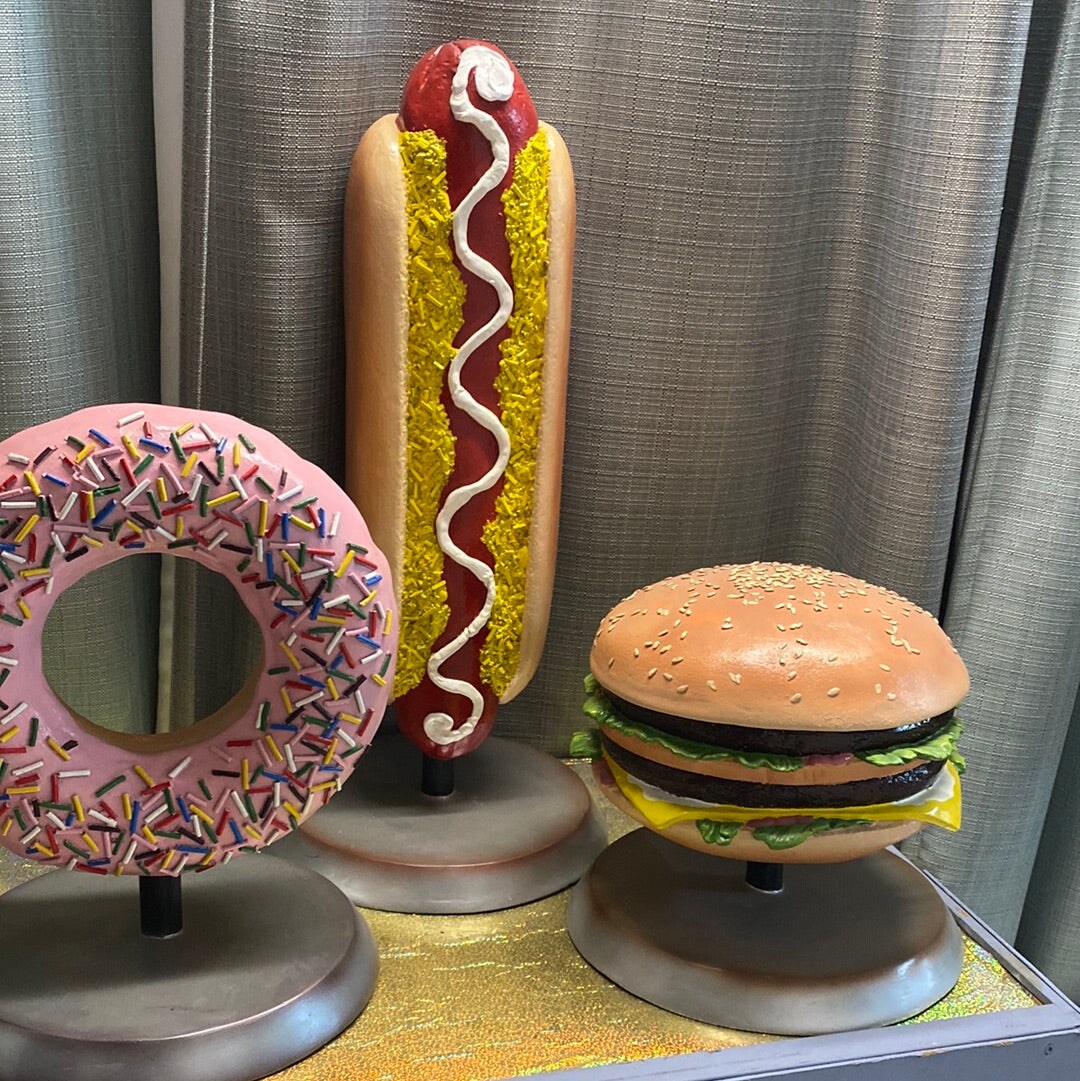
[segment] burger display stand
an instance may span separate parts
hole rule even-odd
[[[320,1051],[274,1076],[274,1081],[323,1081],[344,1076],[359,1081],[482,1081],[539,1076],[568,1081],[725,1081],[805,1078],[809,1081],[987,1081],[1022,1077],[1026,1081],[1074,1081],[1080,1074],[1080,1010],[945,889],[940,892],[964,935],[964,962],[959,985],[940,1002],[910,1022],[885,1028],[868,1028],[825,1036],[781,1038],[705,1025],[653,1007],[604,979],[581,959],[564,931],[569,891],[507,911],[465,916],[423,916],[363,910],[380,953],[380,977],[371,1001],[359,1019]],[[4,853],[0,855],[0,892],[41,871]],[[635,825],[598,796],[598,807],[614,840]],[[139,990],[109,986],[114,1003]],[[597,795],[585,763],[573,767]],[[813,913],[808,914],[808,934],[813,934]]]

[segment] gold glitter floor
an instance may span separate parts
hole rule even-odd
[[[482,1081],[760,1043],[777,1037],[717,1028],[669,1014],[632,997],[602,978],[579,957],[564,931],[567,893],[501,913],[470,916],[419,916],[363,911],[381,950],[380,981],[368,1009],[343,1034],[313,1056],[274,1076],[273,1081],[460,1081]],[[989,953],[970,940],[965,940],[965,962],[958,985],[946,998],[908,1024],[946,1017],[968,1016],[1036,1005],[1037,1001],[1009,975]],[[36,866],[0,853],[0,892],[34,876]],[[603,808],[613,839],[633,827],[629,820],[605,804]],[[592,782],[587,770],[578,768],[587,783]]]

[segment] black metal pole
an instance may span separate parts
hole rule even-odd
[[[776,863],[755,862],[747,861],[745,880],[747,885],[761,892],[770,893],[780,893],[783,888],[783,865]]]
[[[142,934],[149,937],[166,938],[180,933],[182,929],[181,877],[161,876],[144,876],[139,879],[140,899],[140,921]]]
[[[443,797],[451,795],[454,790],[454,764],[453,759],[446,759],[423,755],[421,790],[424,795],[436,797]]]

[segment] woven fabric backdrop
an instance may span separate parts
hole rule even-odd
[[[0,3],[0,438],[82,407],[103,402],[156,400],[159,393],[157,195],[155,185],[150,22],[148,6],[138,0],[103,5],[83,0],[66,4]],[[159,568],[156,557],[124,560],[87,577],[59,601],[45,629],[45,667],[56,689],[73,708],[95,720],[133,731],[152,730],[156,714]],[[124,632],[102,635],[102,612]]]
[[[564,134],[578,173],[579,231],[559,570],[546,655],[533,684],[500,714],[499,731],[559,753],[580,721],[580,683],[594,626],[615,600],[642,583],[703,564],[759,558],[817,561],[884,583],[943,613],[972,670],[965,829],[957,836],[926,830],[911,849],[1007,935],[1023,920],[1020,943],[1070,992],[1080,994],[1080,849],[1074,835],[1080,722],[1071,722],[1078,684],[1077,477],[1077,285],[1079,281],[1076,5],[1047,0],[1028,0],[668,1],[392,3],[387,0],[187,0],[180,398],[182,403],[232,411],[269,428],[340,477],[344,455],[341,214],[348,160],[363,129],[395,105],[410,64],[433,43],[459,36],[491,37],[518,62],[542,114]],[[3,25],[0,118],[0,327],[4,332],[0,416],[7,431],[95,400],[156,396],[156,246],[148,25],[143,6],[25,3]],[[195,583],[180,565],[167,724],[183,723],[215,706],[247,663],[239,606]],[[118,685],[152,702],[155,602],[128,585],[113,588],[139,608],[139,647],[93,643]],[[85,662],[89,616],[65,613],[59,645],[69,667]]]
[[[1012,931],[1023,912],[1018,944],[1075,998],[1080,998],[1080,849],[1075,832],[1080,815],[1080,400],[1080,143],[1080,21],[1075,4],[1041,4],[1034,14],[1010,187],[1009,212],[1000,249],[1000,301],[986,349],[956,539],[956,559],[948,597],[947,624],[972,672],[973,690],[963,710],[970,717],[974,766],[965,786],[967,828],[951,841],[920,833],[914,855],[936,868],[996,926]]]
[[[1023,352],[1019,338],[1055,320],[1069,285],[1044,290],[1039,311],[1028,305],[1027,261],[1050,268],[1046,228],[1023,187],[1040,168],[1033,135],[1045,101],[1066,99],[1053,63],[1065,7],[1038,9],[1019,130],[1015,124],[1031,11],[1026,3],[811,4],[743,2],[520,4],[306,4],[205,0],[189,5],[182,389],[189,402],[232,409],[280,432],[338,475],[342,464],[340,230],[343,187],[354,142],[370,122],[395,107],[408,67],[430,44],[458,36],[491,37],[519,62],[542,114],[564,133],[578,174],[579,225],[560,557],[549,641],[537,678],[500,716],[499,731],[559,753],[580,719],[580,681],[593,628],[614,601],[641,583],[707,563],[769,558],[823,562],[889,585],[937,611],[951,582],[947,620],[972,668],[967,825],[959,837],[926,830],[910,848],[1007,935],[1017,929],[1074,699],[1076,587],[1059,581],[1073,563],[1067,556],[1077,480],[1062,476],[1061,451],[1076,426],[1074,396],[1045,409],[1077,358],[1061,346],[1050,361]],[[1063,885],[1080,874],[1080,853],[1067,829],[1049,829],[1046,884],[1028,912],[1034,958],[1080,989],[1080,963],[1054,965]],[[1018,546],[1017,515],[1052,544]],[[996,251],[999,264],[992,328],[982,351]],[[1043,753],[1030,754],[1029,725],[1046,731]],[[1062,180],[1061,195],[1076,192],[1075,169]],[[1011,218],[999,233],[1008,178]],[[1059,493],[1051,505],[1037,495],[1048,484]],[[1058,803],[1072,791],[1063,771]]]
[[[407,70],[430,44],[462,35],[491,37],[519,62],[542,116],[561,129],[578,177],[579,221],[561,544],[552,628],[541,670],[527,691],[501,714],[500,730],[559,752],[580,718],[580,683],[591,633],[611,603],[643,582],[707,563],[762,558],[821,561],[890,585],[936,608],[945,573],[1022,65],[1027,11],[1021,3],[865,5],[683,2],[644,12],[638,3],[454,5],[314,3],[195,1],[188,8],[182,388],[185,403],[232,410],[275,431],[340,477],[344,427],[340,264],[343,191],[352,150],[367,124],[396,107]]]

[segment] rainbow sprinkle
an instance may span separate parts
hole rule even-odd
[[[217,433],[195,419],[173,428],[155,424],[139,409],[100,426],[71,432],[61,447],[44,447],[33,460],[10,451],[0,457],[15,467],[8,477],[0,470],[0,791],[0,842],[34,860],[98,874],[170,874],[206,869],[230,858],[235,849],[258,849],[289,832],[336,791],[375,729],[377,710],[364,702],[364,684],[386,685],[394,651],[393,612],[370,604],[381,568],[360,579],[350,568],[371,566],[364,547],[337,534],[342,515],[303,493],[303,481],[260,455],[250,432]],[[197,776],[189,754],[146,763],[116,749],[109,769],[83,769],[78,738],[46,721],[21,691],[28,678],[18,666],[21,640],[39,635],[42,618],[31,624],[40,602],[42,617],[79,567],[67,568],[95,548],[169,552],[217,565],[266,613],[263,633],[279,660],[264,673],[275,690],[209,745],[215,767]]]

